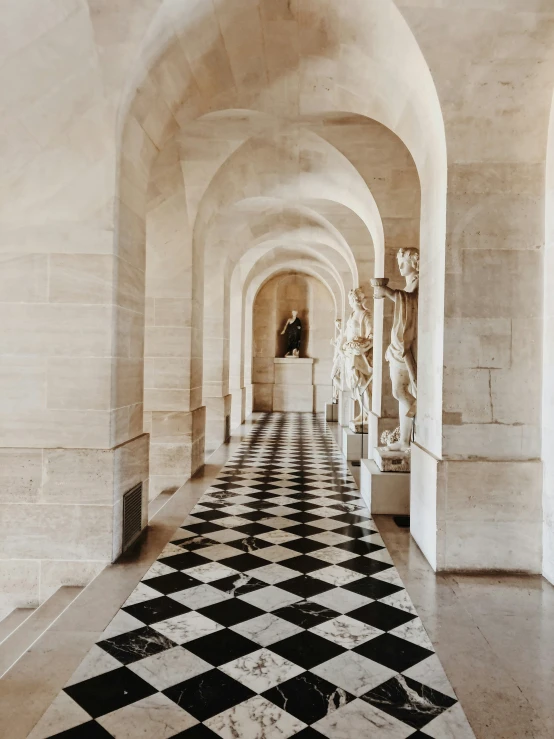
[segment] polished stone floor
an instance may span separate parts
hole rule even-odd
[[[418,737],[465,739],[474,736],[401,580],[337,448],[320,418],[305,414],[269,414],[261,418],[185,520],[30,735],[34,739],[56,737],[68,739],[149,737],[153,739],[221,737],[227,739],[345,738],[367,736],[400,739]]]

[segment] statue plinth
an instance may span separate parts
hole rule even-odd
[[[396,451],[390,450],[386,447],[376,447],[374,450],[374,459],[379,469],[383,472],[390,472],[409,473],[411,469],[411,456],[410,451]]]
[[[349,426],[350,430],[357,434],[362,434],[360,433],[367,434],[368,432],[368,423],[359,423],[354,421],[350,421]]]

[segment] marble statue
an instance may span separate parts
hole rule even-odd
[[[332,370],[331,375],[333,390],[333,400],[332,402],[336,404],[338,401],[338,396],[341,385],[343,370],[343,365],[344,357],[342,349],[343,340],[342,323],[341,319],[338,317],[335,321],[335,338],[331,340],[331,344],[334,348],[334,353]]]
[[[302,329],[302,324],[298,316],[298,312],[293,309],[292,316],[287,321],[280,335],[286,335],[287,348],[285,357],[291,357],[298,358],[300,355],[300,345]]]
[[[403,248],[398,251],[397,258],[400,274],[407,280],[404,290],[395,290],[381,284],[376,279],[374,283],[375,298],[388,298],[395,303],[393,325],[391,333],[391,341],[385,356],[389,364],[394,398],[399,401],[400,439],[386,445],[389,451],[409,452],[414,417],[416,410],[417,380],[417,363],[418,294],[419,272],[419,251],[414,248]]]
[[[358,403],[359,412],[352,422],[356,431],[361,431],[367,422],[370,405],[369,390],[373,375],[372,357],[373,341],[371,314],[364,306],[365,295],[360,288],[350,290],[348,298],[352,311],[346,325],[344,341],[342,348],[344,360],[344,377],[346,384],[351,391],[354,399]]]

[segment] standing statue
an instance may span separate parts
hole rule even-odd
[[[418,294],[419,274],[419,251],[414,248],[401,248],[397,255],[400,274],[407,280],[405,290],[395,290],[381,284],[375,284],[375,298],[388,298],[395,303],[393,327],[391,333],[391,342],[387,350],[385,357],[389,363],[393,395],[399,403],[400,429],[400,440],[388,444],[388,450],[409,452],[413,421],[416,411],[417,381],[417,363]],[[380,281],[375,279],[374,284]]]
[[[292,317],[288,319],[280,335],[286,335],[287,349],[285,357],[291,357],[298,358],[300,354],[300,345],[302,329],[302,324],[298,316],[298,312],[295,310],[292,311]]]
[[[346,325],[345,340],[342,349],[344,360],[344,371],[346,383],[359,407],[359,413],[352,421],[356,431],[363,430],[363,425],[367,422],[370,406],[369,389],[373,376],[372,358],[373,340],[371,314],[363,305],[365,299],[364,292],[359,288],[349,290],[349,301],[352,311]]]
[[[344,358],[342,347],[343,342],[342,323],[341,319],[337,318],[335,321],[335,338],[330,341],[331,345],[334,346],[334,355],[331,376],[333,388],[333,403],[338,403],[338,395],[341,387],[342,375],[342,370]]]

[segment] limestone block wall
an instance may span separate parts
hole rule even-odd
[[[254,302],[253,311],[253,348],[252,367],[253,407],[255,411],[271,411],[273,406],[274,358],[285,354],[285,342],[280,333],[292,309],[297,309],[303,325],[301,356],[314,359],[313,372],[315,410],[321,411],[332,396],[330,377],[332,365],[333,351],[330,342],[333,337],[335,310],[332,297],[327,288],[314,276],[295,273],[277,276],[267,281],[261,288]]]

